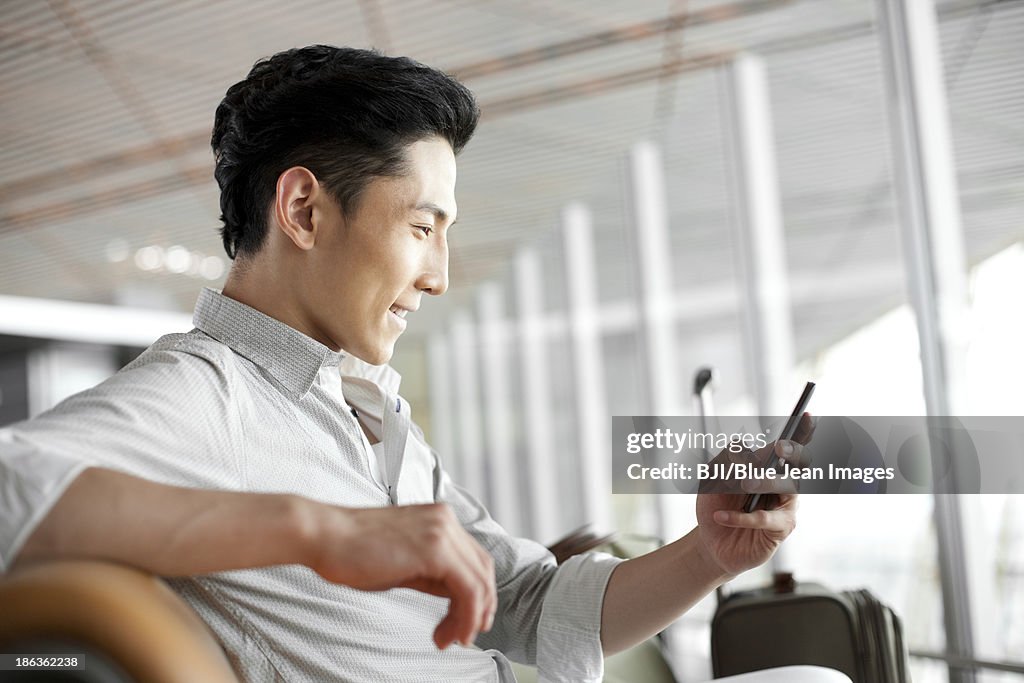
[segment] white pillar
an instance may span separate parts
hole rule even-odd
[[[963,414],[966,400],[964,363],[967,334],[967,278],[960,207],[934,6],[930,0],[878,0],[877,4],[888,85],[888,100],[893,164],[910,299],[914,308],[919,330],[925,399],[930,416]]]
[[[441,332],[434,332],[428,339],[427,345],[429,393],[431,402],[430,417],[432,445],[439,455],[444,466],[455,482],[461,481],[458,453],[455,444],[452,414],[455,407],[452,389],[454,378],[451,367],[451,352],[448,336]]]
[[[736,209],[734,222],[738,250],[746,320],[744,340],[749,371],[759,413],[764,416],[788,416],[797,395],[791,395],[790,377],[794,364],[792,316],[786,265],[782,212],[774,148],[772,120],[766,73],[762,59],[748,54],[741,54],[723,68],[724,117],[727,123],[730,164]]]
[[[646,378],[648,415],[657,416],[683,415],[682,388],[687,384],[680,375],[676,356],[679,350],[675,337],[674,295],[671,279],[671,254],[664,174],[660,152],[652,142],[636,143],[630,150],[630,193],[634,219],[634,241],[636,245],[639,306],[639,326],[642,362]],[[671,542],[683,533],[686,499],[679,495],[663,494],[654,496],[656,504],[657,534],[666,542]]]
[[[673,415],[682,408],[680,388],[681,384],[676,357],[678,346],[675,339],[673,310],[674,294],[671,281],[671,246],[669,234],[664,174],[660,152],[653,143],[644,141],[633,145],[630,155],[630,170],[632,206],[634,215],[634,240],[637,247],[637,265],[640,317],[640,329],[644,367],[648,392],[648,409],[652,415]]]
[[[568,298],[568,318],[573,370],[573,404],[576,419],[580,474],[583,487],[582,501],[585,518],[600,530],[611,529],[613,524],[610,502],[611,488],[611,466],[610,417],[607,403],[598,316],[596,264],[591,214],[582,203],[570,203],[562,211],[562,225]]]
[[[877,0],[879,30],[886,67],[893,161],[910,299],[917,319],[926,407],[930,417],[963,414],[966,397],[964,364],[966,355],[967,313],[966,262],[940,46],[934,5],[931,0]],[[973,620],[971,610],[985,603],[989,587],[969,573],[966,558],[972,556],[970,539],[963,532],[960,495],[935,495],[934,505],[947,646],[949,654],[968,659],[974,654],[973,622],[986,623],[985,614]],[[968,683],[976,679],[973,670],[949,667],[950,683]],[[972,604],[971,592],[983,597]]]
[[[517,256],[515,262],[515,283],[520,343],[522,414],[526,448],[525,463],[529,488],[523,497],[531,506],[531,537],[547,545],[555,540],[563,530],[560,523],[561,514],[558,508],[555,455],[553,446],[554,434],[552,419],[549,364],[543,328],[543,289],[541,264],[538,254],[531,249],[524,249]]]
[[[511,326],[506,319],[503,292],[495,283],[486,283],[478,289],[477,302],[480,337],[480,360],[484,421],[484,441],[489,473],[492,516],[513,535],[521,534],[523,527],[513,440],[510,367],[511,361],[508,330]]]
[[[487,505],[490,499],[486,481],[481,420],[478,363],[478,346],[474,324],[469,315],[460,311],[453,315],[451,328],[457,423],[457,440],[462,480],[460,484]]]

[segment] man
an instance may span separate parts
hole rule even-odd
[[[729,576],[765,561],[794,527],[795,496],[783,494],[774,510],[741,514],[737,496],[700,496],[697,530],[658,551],[624,563],[599,553],[574,557],[559,567],[539,544],[509,537],[473,498],[453,483],[410,419],[410,406],[397,394],[398,376],[386,366],[396,341],[425,295],[442,295],[448,286],[448,232],[457,218],[455,157],[472,135],[479,115],[471,93],[451,78],[407,59],[350,49],[316,46],[284,52],[256,64],[246,79],[230,88],[217,110],[212,140],[221,195],[224,244],[234,263],[222,293],[204,290],[196,307],[194,331],[164,337],[111,379],[39,417],[0,432],[0,569],[59,558],[90,557],[129,563],[165,577],[213,629],[239,675],[247,681],[513,681],[507,658],[536,664],[543,680],[599,681],[604,657],[657,633]],[[788,444],[781,457],[798,460],[801,445]]]

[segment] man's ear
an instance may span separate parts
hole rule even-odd
[[[295,246],[302,250],[310,250],[316,242],[317,222],[313,220],[314,201],[323,190],[314,174],[304,167],[297,166],[288,169],[279,176],[276,188],[274,210],[277,226]]]

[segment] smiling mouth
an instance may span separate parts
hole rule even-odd
[[[409,311],[403,308],[395,306],[393,306],[388,310],[393,314],[401,319],[405,319]]]

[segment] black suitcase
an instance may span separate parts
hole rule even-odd
[[[849,676],[854,683],[901,683],[908,681],[907,658],[900,619],[890,608],[879,601],[868,590],[856,590],[837,593],[815,583],[794,583],[790,574],[777,574],[774,586],[730,595],[719,603],[712,622],[712,658],[714,677],[719,677],[787,665],[818,665],[838,670]]]

